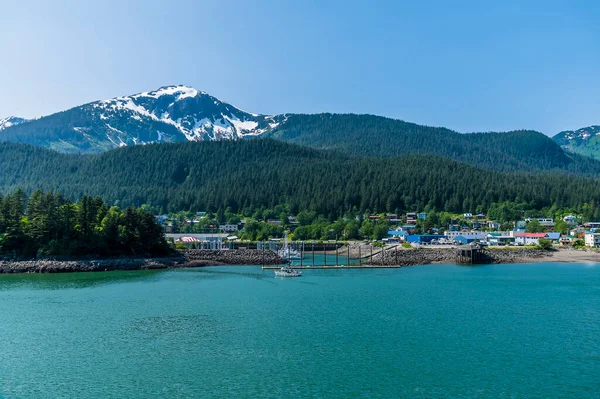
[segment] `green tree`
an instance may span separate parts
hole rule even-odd
[[[531,221],[527,223],[526,228],[526,232],[531,233],[540,233],[544,231],[544,229],[537,219],[532,219]]]

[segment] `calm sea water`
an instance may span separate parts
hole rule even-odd
[[[534,264],[467,267],[436,265],[398,269],[356,270],[310,270],[300,279],[275,279],[272,272],[253,267],[217,267],[172,271],[0,276],[0,397],[15,398],[398,398],[600,398],[600,264]]]

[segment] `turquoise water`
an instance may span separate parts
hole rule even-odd
[[[600,264],[534,264],[469,267],[437,265],[397,269],[357,270],[307,270],[301,279],[278,279],[256,267],[217,267],[170,271],[0,276],[0,396],[7,398],[391,398],[600,398]]]

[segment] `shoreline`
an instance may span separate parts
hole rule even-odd
[[[286,261],[272,252],[252,250],[190,250],[180,252],[170,257],[150,258],[127,258],[64,260],[49,259],[9,261],[0,259],[0,274],[62,273],[112,271],[151,270],[204,267],[211,266],[235,266],[248,265],[265,266],[265,269],[271,269],[283,264]],[[485,264],[539,263],[543,262],[562,263],[584,263],[589,262],[600,263],[600,252],[592,250],[561,249],[550,251],[520,248],[485,250],[489,260]],[[406,249],[398,250],[398,256],[392,250],[383,255],[379,253],[373,257],[372,262],[359,265],[331,266],[326,269],[355,268],[398,268],[412,266],[423,266],[431,264],[456,264],[453,249],[433,249]],[[305,266],[301,268],[317,269],[325,267]]]

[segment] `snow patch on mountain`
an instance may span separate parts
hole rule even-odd
[[[247,136],[258,136],[278,126],[280,117],[249,113],[236,108],[204,92],[188,86],[166,86],[152,91],[95,102],[89,105],[99,114],[99,120],[105,123],[110,131],[109,122],[116,116],[143,122],[151,121],[172,126],[189,141],[237,139]],[[157,129],[156,133],[157,137],[156,141],[162,141],[165,136],[164,132]]]
[[[11,116],[3,118],[0,118],[0,131],[10,127],[18,125],[24,123],[28,121],[27,119]]]

